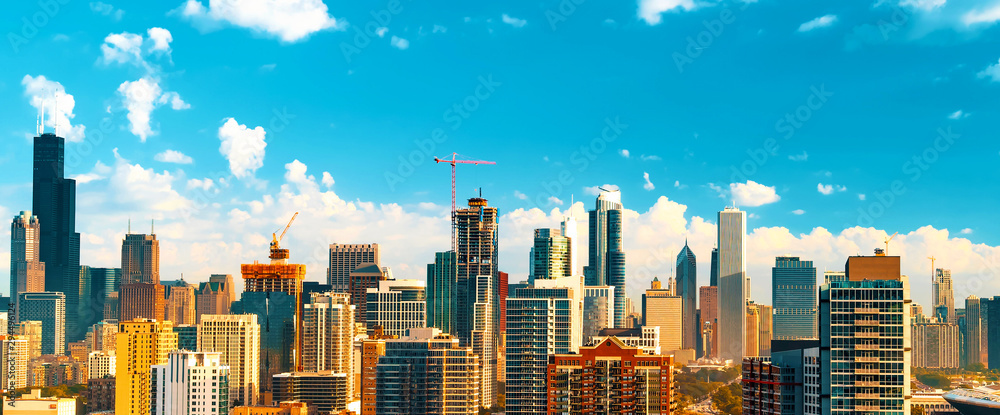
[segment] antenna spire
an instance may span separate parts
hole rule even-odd
[[[56,91],[54,95],[54,115],[53,113],[54,119],[53,118],[54,126],[54,134],[58,137],[59,131],[58,132],[59,123],[58,100],[58,91]]]
[[[155,234],[155,219],[151,219],[151,235]]]
[[[130,234],[131,234],[130,221],[130,216],[128,219],[128,228],[127,233]]]
[[[46,106],[44,100],[42,100],[42,102],[40,106],[40,131],[39,136],[45,133],[45,107]]]

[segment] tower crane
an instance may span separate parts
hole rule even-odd
[[[885,255],[889,256],[889,243],[893,238],[899,234],[896,231],[893,235],[885,239],[884,244],[885,242]]]
[[[272,241],[270,244],[270,252],[271,250],[270,258],[273,260],[286,260],[289,256],[288,250],[280,248],[280,242],[283,238],[299,213],[300,212],[295,212],[292,217],[279,236],[278,237],[277,232],[272,233]]]
[[[434,161],[437,163],[446,163],[450,164],[452,173],[451,190],[451,199],[452,205],[451,214],[452,230],[451,234],[452,246],[452,250],[457,252],[456,233],[457,224],[456,221],[456,168],[457,164],[470,164],[477,165],[481,164],[490,165],[495,165],[496,163],[491,161],[471,160],[461,160],[456,157],[460,156],[454,152],[450,155],[451,159],[434,157]]]

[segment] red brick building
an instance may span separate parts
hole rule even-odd
[[[615,337],[610,337],[595,345],[582,347],[579,354],[562,354],[550,355],[547,376],[548,414],[572,413],[577,414],[585,413],[656,414],[670,415],[676,408],[673,360],[672,356],[648,355],[638,348],[628,346]]]

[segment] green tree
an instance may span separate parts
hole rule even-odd
[[[742,414],[742,392],[740,382],[734,382],[717,390],[712,396],[714,408],[725,415],[735,415]]]

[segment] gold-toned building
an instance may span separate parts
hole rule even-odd
[[[150,391],[151,379],[151,365],[166,365],[169,352],[177,348],[177,334],[172,331],[172,322],[147,319],[136,319],[119,323],[119,332],[117,336],[116,389],[116,414],[147,415],[151,413]]]

